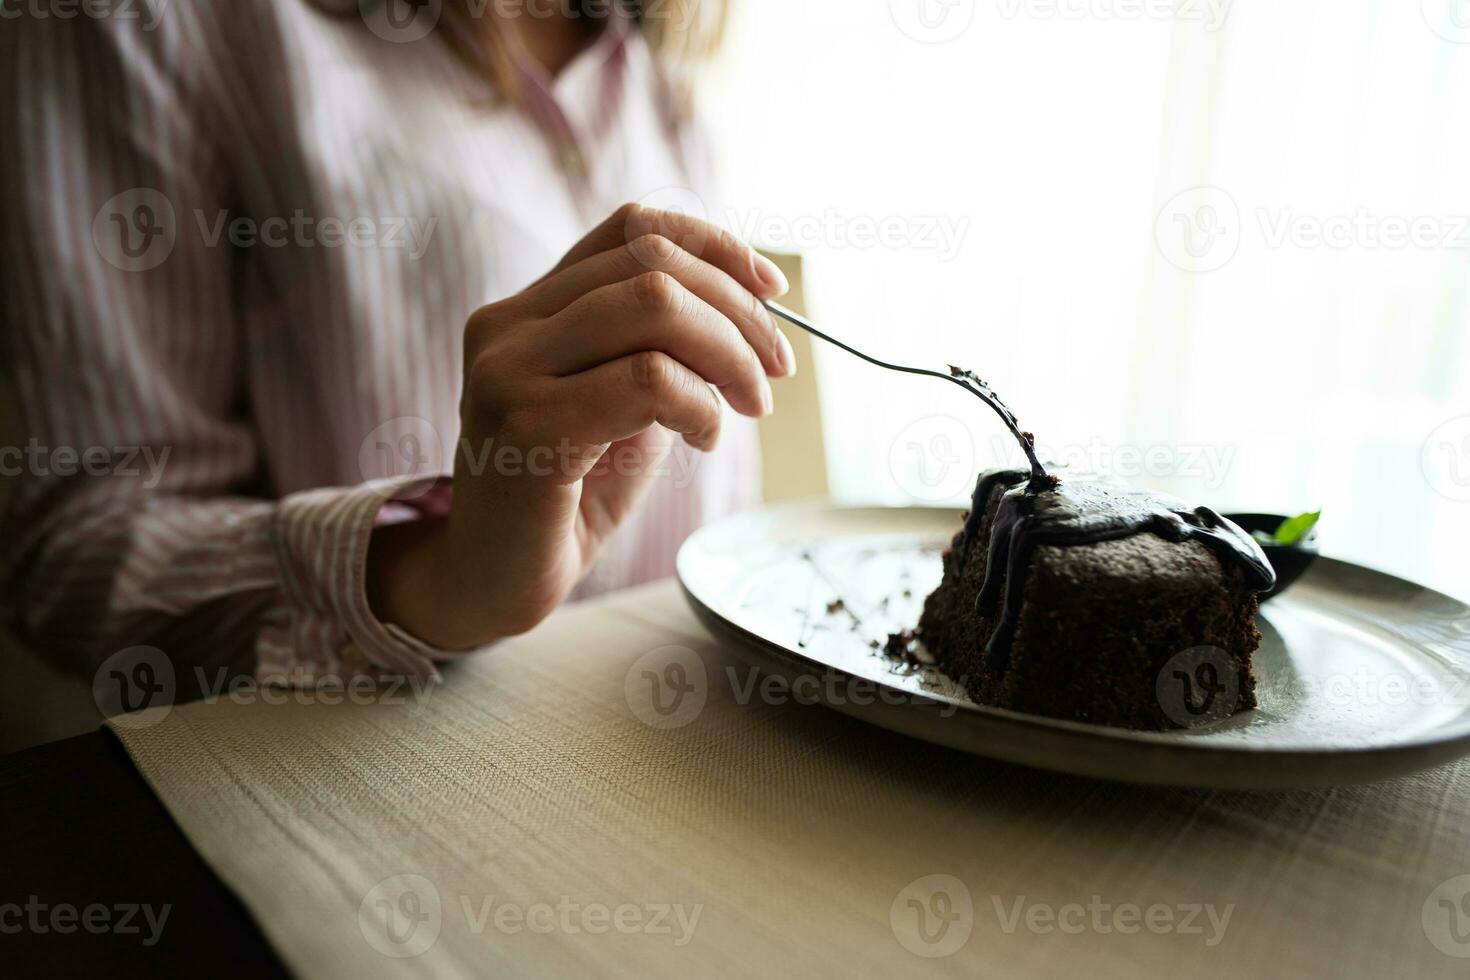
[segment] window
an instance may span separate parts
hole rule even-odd
[[[1220,510],[1323,511],[1323,549],[1470,598],[1470,139],[1470,6],[1461,1],[1287,3],[1123,0],[742,0],[708,106],[725,150],[723,220],[760,243],[805,253],[810,311],[822,326],[881,357],[928,366],[961,363],[991,381],[1052,458],[1099,467]],[[832,349],[819,352],[833,494],[845,502],[963,503],[976,470],[1019,455],[980,403],[952,386],[880,372]]]

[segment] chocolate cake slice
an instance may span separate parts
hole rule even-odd
[[[1192,726],[1256,706],[1251,658],[1261,639],[1254,623],[1258,592],[1269,588],[1275,577],[1262,551],[1244,531],[1207,508],[1188,508],[1178,500],[1087,477],[1048,477],[1035,466],[1032,471],[999,470],[981,474],[967,521],[945,554],[942,583],[927,599],[917,634],[942,671],[964,684],[975,701],[1013,710],[1096,724],[1155,730]]]

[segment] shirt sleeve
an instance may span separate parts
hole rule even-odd
[[[220,109],[207,100],[209,57],[181,58],[197,46],[194,23],[177,4],[154,34],[120,20],[21,18],[0,29],[0,204],[0,301],[3,305],[0,465],[0,594],[4,617],[23,644],[73,670],[88,672],[120,648],[155,645],[173,660],[177,673],[226,665],[264,679],[304,682],[327,675],[382,673],[434,676],[434,661],[449,656],[374,618],[365,593],[365,565],[373,528],[390,514],[410,519],[429,511],[447,488],[434,476],[296,493],[271,500],[242,373],[246,337],[231,303],[231,249],[193,230],[191,214],[217,214],[231,205],[231,174],[217,137]]]

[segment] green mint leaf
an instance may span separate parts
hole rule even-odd
[[[1297,544],[1307,535],[1320,519],[1321,510],[1301,514],[1283,521],[1276,531],[1273,537],[1273,543],[1282,546],[1292,546]]]

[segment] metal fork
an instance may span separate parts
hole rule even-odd
[[[958,385],[978,397],[1001,417],[1006,426],[1021,446],[1030,465],[1033,480],[1044,480],[1047,474],[1035,453],[1032,436],[1022,431],[1016,418],[985,381],[970,371],[949,364],[949,373],[884,361],[859,350],[821,330],[802,316],[774,301],[762,301],[770,312],[816,337],[874,365],[893,371],[937,378]]]

